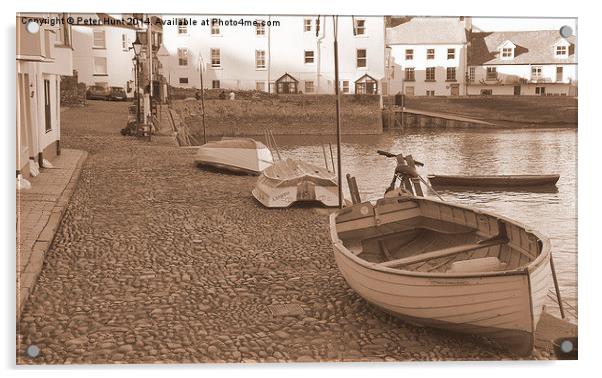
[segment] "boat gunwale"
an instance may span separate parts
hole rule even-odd
[[[539,255],[525,266],[511,270],[477,272],[469,273],[424,272],[415,271],[404,269],[397,269],[379,266],[378,264],[369,262],[357,256],[346,247],[338,236],[336,228],[336,218],[339,214],[340,210],[331,214],[329,219],[331,240],[335,249],[343,256],[364,267],[371,270],[395,275],[416,277],[450,279],[470,279],[474,278],[525,275],[529,276],[532,271],[536,269],[543,263],[551,257],[551,244],[549,238],[538,232],[519,222],[503,216],[462,205],[449,203],[444,201],[428,198],[411,197],[413,201],[429,201],[466,210],[472,211],[477,215],[487,215],[507,222],[513,224],[534,235],[543,243]]]

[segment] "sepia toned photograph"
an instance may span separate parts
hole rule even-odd
[[[19,13],[16,17],[16,365],[315,363],[448,361],[578,360],[577,219],[578,42],[576,18],[395,15],[70,13]]]

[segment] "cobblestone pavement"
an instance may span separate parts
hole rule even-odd
[[[368,305],[347,286],[335,264],[328,235],[327,216],[311,209],[271,210],[262,208],[249,194],[256,178],[201,171],[193,165],[194,151],[121,136],[118,131],[125,124],[127,104],[91,101],[89,107],[63,112],[63,146],[89,151],[76,189],[47,257],[36,287],[26,304],[18,328],[18,363],[92,363],[342,361],[376,361],[466,359],[499,359],[512,357],[479,340],[406,324]],[[274,316],[268,306],[276,304],[298,304],[304,313],[293,316]],[[41,355],[34,360],[24,356],[23,350],[32,343],[41,348]],[[536,351],[535,358],[549,358],[549,351]]]

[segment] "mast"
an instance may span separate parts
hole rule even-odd
[[[336,112],[336,125],[337,147],[337,168],[338,190],[339,208],[343,208],[342,178],[341,149],[340,117],[340,99],[339,76],[338,51],[338,43],[337,39],[338,27],[338,16],[334,15],[333,19],[334,53],[335,77]]]

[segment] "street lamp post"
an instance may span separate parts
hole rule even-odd
[[[142,44],[139,39],[138,33],[136,33],[136,40],[132,44],[132,48],[134,51],[135,57],[134,57],[136,65],[135,66],[135,79],[137,107],[137,114],[136,119],[138,126],[140,123],[140,93],[139,89],[140,85],[139,74],[139,61],[140,57],[139,56],[141,52],[142,48]]]

